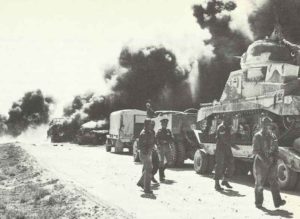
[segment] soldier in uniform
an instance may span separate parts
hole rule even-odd
[[[171,150],[170,145],[173,141],[173,138],[171,130],[167,129],[168,122],[168,118],[166,117],[164,117],[160,120],[161,124],[161,129],[158,130],[156,134],[156,140],[158,152],[159,160],[159,177],[161,182],[164,181],[165,177],[165,173],[164,172],[167,166],[171,164]],[[165,156],[167,160],[167,164],[165,165],[164,163],[165,159],[164,161]]]
[[[268,180],[270,187],[272,193],[274,206],[277,208],[283,205],[287,202],[281,198],[278,180],[277,164],[278,152],[278,144],[276,135],[271,131],[270,127],[272,122],[270,118],[264,117],[261,122],[262,128],[253,136],[253,153],[255,156],[253,167],[253,171],[255,180],[255,204],[257,208],[262,208],[263,200],[263,188],[266,180]]]
[[[155,143],[155,133],[152,129],[151,119],[145,119],[144,125],[144,129],[142,130],[140,135],[139,140],[140,158],[143,164],[143,172],[142,176],[137,184],[139,186],[143,188],[145,193],[148,194],[153,194],[150,187],[151,183],[152,173],[152,151],[154,147]]]
[[[227,115],[225,115],[222,123],[218,126],[216,134],[217,141],[216,142],[216,148],[215,157],[216,161],[215,172],[215,190],[220,191],[225,190],[220,186],[219,182],[222,178],[222,185],[228,188],[232,188],[232,186],[228,183],[228,179],[232,176],[234,169],[234,160],[231,148],[232,147],[239,148],[234,144],[233,143],[231,125],[231,118]]]
[[[154,183],[158,183],[156,179],[155,180],[155,175],[158,171],[159,167],[159,159],[157,149],[156,147],[153,147],[152,154],[152,167],[153,165],[152,173],[152,177],[151,181]],[[153,131],[154,132],[155,123],[152,119],[151,124],[151,128]]]
[[[147,118],[153,118],[157,117],[156,113],[155,112],[152,108],[151,104],[151,100],[147,100],[146,105]]]

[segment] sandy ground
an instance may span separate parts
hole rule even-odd
[[[112,207],[94,198],[79,187],[74,186],[68,183],[64,183],[48,171],[40,167],[36,160],[20,147],[13,144],[0,144],[0,218],[13,219],[27,219],[72,218],[131,218],[133,217],[119,208]]]
[[[135,185],[141,174],[141,165],[133,162],[131,155],[120,155],[106,152],[104,146],[96,147],[90,147],[67,144],[58,144],[55,146],[49,143],[33,144],[17,143],[21,146],[30,154],[36,158],[40,165],[49,170],[61,180],[74,185],[84,191],[92,197],[112,207],[120,208],[124,210],[129,214],[139,218],[240,218],[300,218],[300,200],[298,191],[282,193],[283,198],[287,200],[287,205],[279,209],[274,208],[270,192],[266,189],[265,194],[264,210],[256,209],[254,205],[254,195],[253,182],[250,177],[235,177],[232,184],[234,188],[221,193],[214,191],[212,176],[200,176],[195,173],[191,161],[182,169],[171,169],[166,171],[167,181],[158,185],[153,185],[154,196],[145,196],[140,188]]]

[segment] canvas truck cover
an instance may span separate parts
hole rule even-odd
[[[111,113],[110,118],[110,125],[109,134],[115,137],[122,139],[132,139],[134,136],[134,127],[136,122],[140,123],[144,123],[143,122],[146,117],[146,111],[138,110],[134,109],[130,109],[128,110],[122,110]],[[137,119],[139,121],[134,121]]]

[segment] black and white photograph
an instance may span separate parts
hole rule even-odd
[[[44,0],[0,0],[0,218],[7,219],[205,219],[249,219],[256,218],[271,219],[300,218],[300,0]]]

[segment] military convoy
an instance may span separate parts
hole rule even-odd
[[[273,122],[272,128],[278,137],[279,144],[280,158],[278,161],[278,168],[280,187],[287,189],[293,189],[298,181],[300,170],[300,90],[299,67],[300,47],[287,42],[286,40],[274,37],[268,39],[260,40],[253,43],[249,46],[247,52],[241,57],[241,69],[236,71],[231,72],[220,100],[221,101],[202,105],[198,112],[197,121],[197,130],[195,131],[198,141],[203,147],[197,150],[194,157],[194,166],[197,173],[203,174],[211,172],[214,164],[214,156],[216,144],[216,130],[224,115],[230,115],[232,119],[232,129],[234,133],[235,143],[239,146],[240,150],[233,149],[233,153],[239,165],[236,165],[239,173],[247,173],[251,170],[253,158],[252,151],[252,138],[255,133],[260,127],[261,119],[266,116],[270,118]]]

